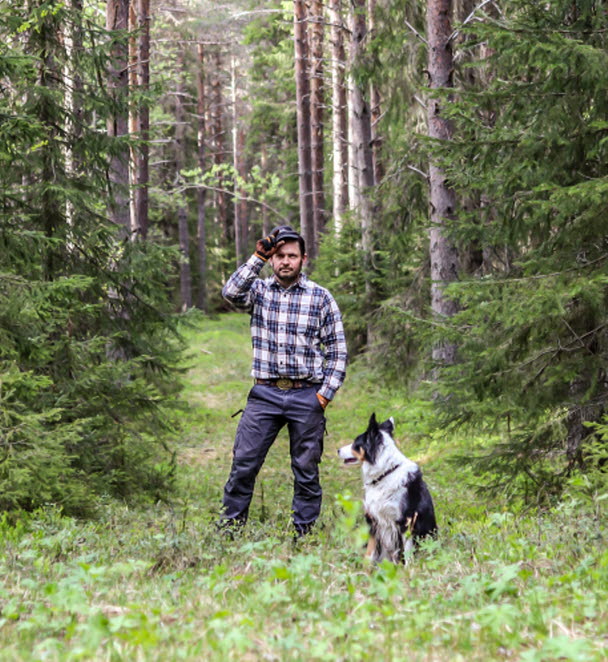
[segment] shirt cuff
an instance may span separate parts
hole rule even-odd
[[[260,270],[267,263],[267,259],[262,258],[259,254],[253,253],[249,259],[247,260],[247,264],[252,268]]]
[[[329,401],[331,401],[335,395],[336,391],[336,390],[331,388],[325,384],[318,390],[318,394],[323,396],[324,397]]]

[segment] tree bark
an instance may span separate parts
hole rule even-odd
[[[197,296],[197,307],[204,312],[208,311],[207,294],[207,267],[206,224],[205,206],[206,202],[206,188],[202,186],[197,186],[197,239],[199,282]],[[198,165],[202,176],[205,171],[206,161],[205,90],[205,74],[204,47],[200,42],[197,46],[197,146]]]
[[[332,181],[333,187],[333,215],[336,233],[340,234],[344,215],[348,207],[348,152],[347,105],[345,79],[345,66],[344,29],[342,17],[342,0],[330,0],[329,11],[329,18],[331,26],[331,39],[332,51],[331,66],[332,88],[332,137],[333,171]]]
[[[129,166],[129,204],[130,212],[129,235],[131,240],[136,240],[139,229],[138,214],[138,189],[140,157],[135,141],[140,129],[139,120],[139,109],[134,100],[135,95],[138,85],[137,71],[138,67],[138,38],[136,32],[138,27],[137,22],[137,0],[129,0],[128,25],[129,34],[128,51],[129,108],[130,159]]]
[[[242,262],[246,261],[249,256],[248,244],[249,236],[249,230],[248,226],[249,220],[249,207],[247,197],[247,192],[241,187],[239,194],[239,201],[238,216],[240,228],[242,255]],[[239,158],[238,161],[238,173],[240,182],[245,182],[247,175],[247,164],[245,158],[245,130],[243,126],[240,126],[237,133],[237,142]]]
[[[218,169],[225,163],[225,132],[223,118],[223,101],[221,75],[221,68],[222,64],[220,51],[215,52],[215,74],[212,81],[212,98],[213,104],[212,108],[213,126],[213,154],[214,164]],[[222,240],[225,246],[230,239],[230,233],[228,225],[228,220],[226,196],[223,190],[224,184],[223,177],[219,175],[215,197],[217,216],[217,221],[221,229],[222,235]]]
[[[384,176],[384,167],[381,156],[382,146],[382,137],[379,130],[379,123],[382,115],[381,106],[381,97],[378,85],[372,80],[370,84],[371,137],[374,180],[376,185],[380,184]],[[373,36],[375,29],[376,0],[368,0],[369,32]]]
[[[120,230],[121,238],[127,238],[130,233],[129,196],[128,192],[129,172],[129,149],[125,146],[119,153],[115,153],[111,156],[109,166],[109,198],[108,212],[111,219]],[[128,47],[126,41],[115,40],[107,71],[107,79],[108,91],[116,101],[123,100],[126,106],[129,85],[128,74]],[[106,7],[106,28],[110,31],[126,31],[128,27],[129,0],[108,0]],[[128,135],[128,115],[126,112],[107,118],[107,132],[109,137],[116,138]]]
[[[367,37],[366,0],[350,0],[350,10],[349,14],[351,35],[349,109],[350,140],[352,141],[354,178],[355,182],[354,189],[355,199],[351,199],[351,208],[356,212],[361,224],[361,231],[365,286],[365,313],[368,317],[367,334],[367,347],[373,346],[373,326],[368,318],[375,305],[376,294],[373,282],[374,264],[373,220],[374,212],[372,197],[375,184],[371,140],[371,116],[369,104],[366,99],[364,89],[356,80],[356,69],[360,64],[364,51]]]
[[[82,4],[80,0],[69,0],[67,7],[71,10],[69,20],[64,23],[62,30],[62,35],[65,58],[63,70],[63,81],[65,113],[64,133],[66,137],[64,149],[65,172],[67,179],[71,180],[77,176],[77,167],[74,154],[74,142],[78,139],[79,129],[79,123],[77,119],[80,105],[76,96],[81,93],[82,83],[77,67],[78,53],[82,51],[81,15],[82,11]],[[68,197],[65,207],[66,222],[70,228],[74,226],[74,205]]]
[[[365,0],[351,0],[350,22],[351,40],[350,66],[351,72],[349,119],[351,126],[351,139],[353,143],[354,155],[355,182],[357,207],[361,210],[365,205],[364,198],[368,198],[370,191],[375,184],[371,143],[371,111],[363,88],[355,79],[353,75],[353,69],[360,65],[363,55],[368,32],[366,18],[366,5]]]
[[[270,234],[271,228],[270,219],[268,209],[265,205],[262,208],[262,236],[266,236]],[[264,143],[261,147],[261,168],[264,175],[268,172],[268,155],[267,148]]]
[[[181,309],[186,310],[192,307],[192,292],[191,273],[189,249],[189,234],[187,206],[184,193],[176,193],[179,199],[178,206],[178,231],[180,252],[181,256],[180,263],[180,283]],[[184,66],[184,55],[181,51],[178,56],[176,67],[178,76],[178,85],[175,98],[175,182],[178,189],[182,178],[181,173],[185,163],[185,113],[184,108],[185,88],[184,79],[185,75]]]
[[[144,99],[139,106],[139,135],[141,142],[139,149],[139,159],[137,173],[137,187],[136,201],[137,229],[142,239],[146,239],[148,230],[149,200],[149,148],[148,144],[150,131],[149,108],[148,102]],[[137,81],[140,93],[145,95],[149,92],[150,78],[150,0],[137,0],[138,54]]]
[[[237,81],[237,60],[233,56],[231,70],[232,76],[232,127],[233,149],[234,187],[233,203],[234,207],[234,228],[236,261],[237,267],[247,260],[247,214],[246,195],[241,184],[246,176],[243,154],[244,148],[244,133],[239,121]]]
[[[312,187],[311,139],[310,122],[310,90],[306,8],[304,0],[294,0],[294,34],[297,123],[299,190],[300,232],[305,240],[308,251],[314,251],[315,244]]]
[[[322,0],[310,0],[310,42],[311,46],[310,73],[311,110],[310,114],[311,136],[311,157],[313,210],[314,242],[309,251],[310,257],[317,258],[320,236],[325,231],[326,217],[324,183],[324,91],[323,76],[324,72],[323,57],[324,23]]]
[[[458,256],[456,247],[448,236],[447,225],[455,216],[456,194],[450,186],[443,171],[432,159],[429,166],[430,224],[431,304],[433,313],[438,317],[452,317],[458,310],[458,303],[445,295],[445,287],[458,279]],[[451,0],[428,0],[427,11],[428,71],[430,89],[444,89],[453,87],[453,58],[450,38],[451,34]],[[451,123],[441,114],[441,100],[431,95],[427,101],[428,123],[428,132],[430,139],[438,141],[448,141],[453,139],[453,129]],[[440,365],[452,365],[456,359],[456,344],[444,342],[435,346],[433,350],[433,360]]]

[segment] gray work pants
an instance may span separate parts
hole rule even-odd
[[[269,450],[281,428],[287,423],[290,441],[291,466],[294,477],[294,492],[292,504],[293,520],[297,532],[306,532],[319,516],[322,497],[318,466],[322,456],[325,424],[324,412],[315,394],[321,385],[296,389],[282,390],[275,386],[256,384],[249,393],[247,403],[238,426],[234,446],[231,472],[224,489],[222,519],[244,523],[247,517],[257,475],[263,464]]]

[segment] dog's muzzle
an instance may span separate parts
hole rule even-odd
[[[343,460],[344,464],[360,464],[359,459],[354,454],[352,450],[352,443],[341,448],[337,452],[339,457]]]

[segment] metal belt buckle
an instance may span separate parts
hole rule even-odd
[[[284,390],[290,390],[293,386],[293,380],[285,378],[281,378],[276,381],[276,385],[279,389]]]

